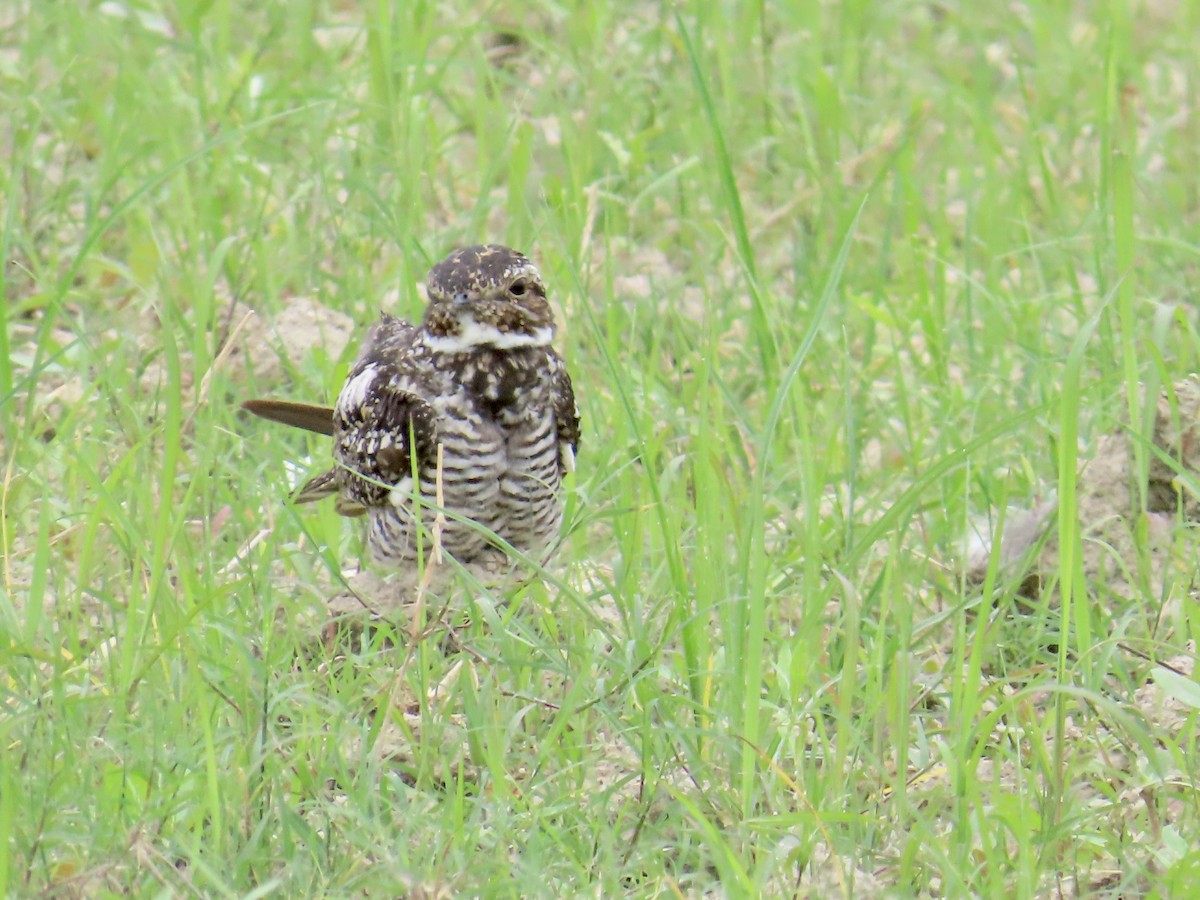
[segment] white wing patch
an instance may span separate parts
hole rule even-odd
[[[460,353],[482,346],[489,346],[504,350],[517,348],[549,346],[553,336],[553,329],[549,326],[537,328],[532,333],[504,332],[492,325],[479,324],[473,317],[463,316],[460,320],[460,334],[448,336],[426,335],[425,342],[432,351],[446,353]]]
[[[559,441],[559,452],[564,472],[569,473],[575,472],[576,466],[576,460],[574,451],[569,443],[565,441]]]
[[[361,408],[364,404],[378,372],[378,366],[371,364],[345,383],[338,397],[338,408],[343,411]]]

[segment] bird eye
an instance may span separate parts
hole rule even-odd
[[[521,280],[517,280],[510,285],[509,292],[514,296],[523,296],[527,290],[527,285],[525,281]]]

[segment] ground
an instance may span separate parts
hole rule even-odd
[[[0,891],[6,895],[563,896],[1183,896],[1200,874],[1196,686],[1196,317],[1199,4],[653,4],[248,2],[14,2],[0,8],[0,119],[4,324],[0,361],[0,690]],[[413,602],[387,603],[407,577],[364,565],[359,523],[285,501],[292,484],[328,464],[328,441],[246,417],[239,402],[260,395],[329,403],[378,310],[419,316],[424,272],[452,246],[498,240],[530,254],[547,280],[580,402],[583,434],[562,547],[545,571],[502,580],[452,572]]]

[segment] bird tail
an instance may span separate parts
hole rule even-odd
[[[316,433],[332,436],[334,432],[334,408],[267,398],[244,401],[241,407],[259,417]],[[335,509],[338,514],[347,517],[356,517],[364,515],[366,507],[341,493],[341,486],[337,467],[308,479],[292,496],[292,501],[297,504],[314,502],[336,494]]]
[[[337,482],[337,469],[331,469],[307,480],[292,496],[293,502],[298,504],[314,502],[339,492],[340,486]]]
[[[267,398],[248,400],[242,403],[243,408],[259,417],[328,436],[332,436],[334,431],[334,409],[328,407]]]
[[[336,494],[335,511],[340,515],[348,517],[362,516],[365,512],[364,506],[341,493],[341,485],[338,476],[339,470],[334,468],[315,476],[304,483],[292,496],[292,502],[297,504],[314,502]]]

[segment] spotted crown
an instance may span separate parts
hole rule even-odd
[[[529,259],[519,252],[500,244],[487,244],[458,249],[432,268],[427,279],[426,289],[430,302],[425,314],[424,327],[434,338],[463,339],[447,345],[457,347],[478,343],[489,343],[489,339],[470,337],[479,334],[492,335],[491,341],[502,344],[509,338],[523,345],[525,336],[538,344],[548,343],[553,334],[553,315],[539,271]]]

